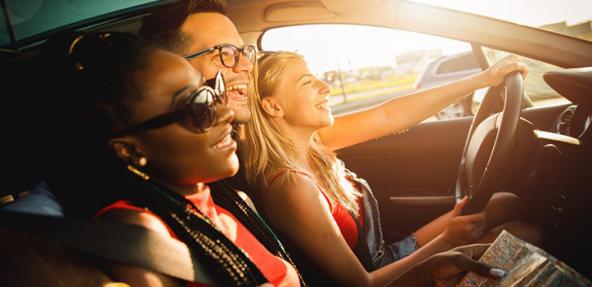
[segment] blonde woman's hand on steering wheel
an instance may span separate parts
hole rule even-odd
[[[527,78],[528,70],[525,64],[521,62],[518,56],[512,54],[505,57],[477,75],[481,79],[482,87],[495,86],[501,84],[504,80],[506,76],[511,73],[516,71],[521,73],[523,78]]]

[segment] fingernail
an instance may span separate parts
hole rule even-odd
[[[506,273],[507,272],[503,270],[498,268],[491,268],[489,271],[490,274],[495,277],[500,278],[504,277]]]

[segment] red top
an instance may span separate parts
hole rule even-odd
[[[223,208],[215,204],[211,196],[209,188],[206,187],[204,191],[185,197],[195,204],[197,208],[211,220],[213,224],[232,241],[243,250],[268,280],[272,285],[293,286],[299,286],[299,279],[297,274],[293,267],[285,261],[269,252],[252,234],[249,230],[245,227],[229,212]],[[146,209],[131,205],[130,202],[122,200],[106,207],[99,211],[95,217],[96,218],[109,211],[117,209],[124,209],[150,213],[160,220],[163,225],[167,227],[169,234],[174,238],[178,238],[166,223],[160,219],[157,215]],[[204,286],[206,285],[189,282],[187,286]]]
[[[355,220],[346,207],[339,203],[334,206],[326,195],[323,189],[312,176],[305,172],[297,170],[289,170],[289,172],[294,172],[309,177],[315,184],[327,202],[329,206],[334,220],[338,226],[344,239],[352,250],[354,249],[357,242],[358,234],[358,229]],[[364,222],[363,215],[363,210],[361,209],[360,198],[357,199],[358,210],[358,217],[357,219],[362,227]],[[278,172],[271,180],[269,184],[270,185],[280,176],[282,172]],[[269,189],[262,197],[262,205]]]

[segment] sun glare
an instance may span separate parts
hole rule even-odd
[[[310,25],[308,26],[286,27],[277,33],[273,30],[268,31],[263,41],[265,50],[287,50],[299,53],[306,56],[310,70],[316,73],[331,70],[346,70],[357,69],[372,66],[397,66],[396,56],[421,50],[432,49],[437,49],[443,54],[454,54],[471,49],[467,43],[409,32],[383,28],[347,25]],[[330,38],[334,41],[326,41]]]
[[[424,50],[438,50],[434,53],[442,55],[450,55],[470,50],[470,46],[466,43],[420,34],[383,28],[348,25],[306,25],[273,29],[265,33],[262,43],[265,50],[286,50],[301,53],[307,58],[311,71],[318,73],[333,70],[352,70],[366,67],[397,66],[396,58],[407,53],[418,53]],[[592,19],[592,0],[571,0],[567,1],[545,0],[410,0],[417,2],[483,15],[521,24],[538,27],[547,24],[563,22],[568,25],[580,23]]]
[[[592,1],[588,0],[569,0],[565,1],[553,0],[411,0],[411,1],[463,11],[505,20],[525,25],[533,26],[537,27],[543,25],[565,21],[569,24],[574,24],[592,19]]]

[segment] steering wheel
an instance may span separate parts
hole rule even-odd
[[[482,211],[494,192],[499,190],[501,184],[507,179],[508,175],[504,170],[507,164],[513,145],[520,116],[523,94],[523,80],[519,72],[508,74],[503,84],[505,87],[503,111],[490,115],[489,105],[499,93],[488,93],[478,110],[471,124],[462,155],[455,188],[455,197],[458,202],[465,196],[469,196],[469,203],[463,208],[463,214],[470,214]]]

